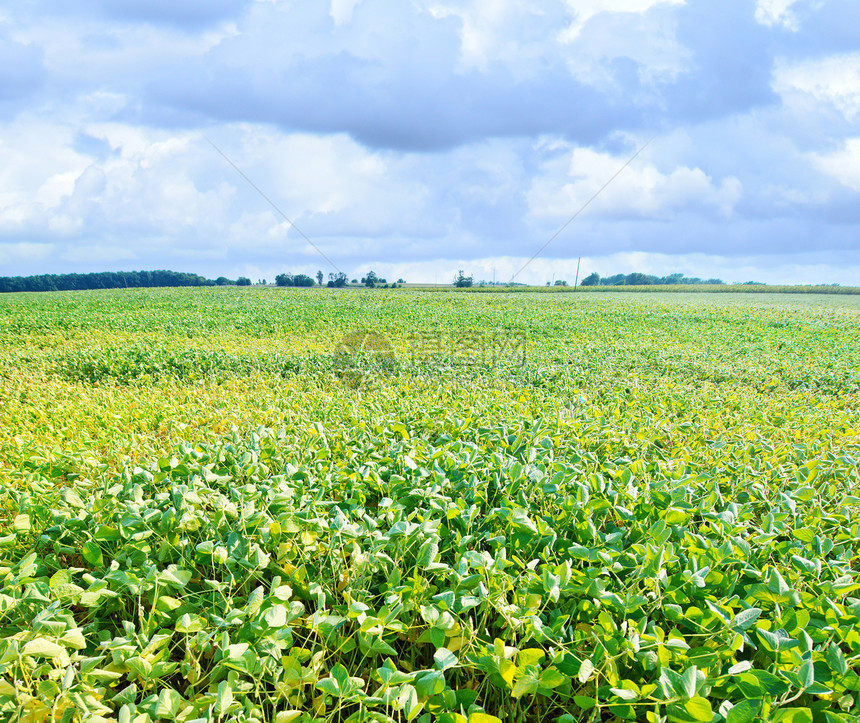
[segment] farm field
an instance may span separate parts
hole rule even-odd
[[[21,722],[122,721],[517,723],[593,721],[860,721],[860,296],[737,294],[446,294],[409,290],[307,290],[250,287],[106,291],[0,295],[0,719]]]

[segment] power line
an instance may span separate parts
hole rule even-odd
[[[327,263],[339,273],[343,273],[331,259],[287,216],[245,173],[207,136],[203,135],[205,139],[250,186],[255,189],[260,196],[282,217],[297,231],[304,240],[312,246]]]
[[[544,244],[511,278],[512,283],[520,273],[545,250],[548,245],[553,241],[593,202],[647,147],[656,136],[656,134],[648,139],[618,170],[612,177],[601,186],[599,190],[592,195]]]

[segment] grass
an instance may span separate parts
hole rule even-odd
[[[0,711],[7,720],[407,721],[467,723],[603,720],[853,721],[857,715],[860,605],[858,459],[860,383],[856,332],[860,303],[852,296],[695,294],[436,294],[410,290],[341,292],[251,288],[102,291],[0,296],[0,477],[3,507],[0,551]]]

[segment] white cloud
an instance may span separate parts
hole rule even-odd
[[[331,0],[330,13],[335,25],[341,25],[348,24],[352,19],[354,9],[362,0]]]
[[[575,0],[539,5],[521,0],[461,0],[430,5],[430,13],[439,20],[456,16],[460,21],[461,64],[466,69],[487,70],[491,63],[501,63],[514,78],[521,79],[545,71],[548,62],[563,61],[579,81],[594,86],[604,85],[611,80],[600,64],[605,59],[628,57],[648,67],[641,72],[649,78],[678,74],[689,55],[674,39],[674,27],[670,17],[648,18],[648,11],[656,7],[684,5],[685,0]],[[603,22],[592,22],[587,33],[582,33],[583,28],[597,17]],[[564,31],[557,30],[560,24],[566,24]]]
[[[677,167],[665,173],[641,158],[635,160],[626,168],[589,204],[587,212],[590,216],[625,218],[635,217],[646,218],[672,217],[679,212],[691,208],[714,209],[723,216],[730,215],[742,192],[740,181],[730,176],[717,185],[699,168]],[[556,142],[547,147],[557,155],[543,164],[541,173],[537,173],[527,194],[530,212],[534,217],[553,218],[561,222],[569,218],[589,201],[596,192],[619,171],[627,159],[586,148],[574,148],[565,143]]]
[[[656,83],[671,82],[688,69],[693,59],[693,53],[679,43],[676,37],[675,17],[667,14],[625,13],[602,13],[588,25],[588,32],[577,34],[575,38],[563,40],[570,47],[565,55],[566,65],[570,73],[580,82],[595,88],[624,90],[625,82],[618,83],[613,75],[618,71],[611,62],[616,59],[632,60],[635,64],[637,78],[643,86],[652,86]],[[618,37],[624,37],[624,42],[618,42]],[[630,102],[636,102],[637,98],[630,98]]]
[[[216,248],[216,255],[317,256],[317,252],[206,143],[199,131],[164,132],[120,123],[92,123],[82,126],[87,138],[102,142],[111,152],[99,159],[72,150],[74,129],[61,124],[35,123],[28,117],[0,128],[9,145],[0,145],[0,232],[12,237],[24,234],[69,239],[80,236],[81,250],[67,249],[62,258],[77,263],[95,264],[142,257],[156,258],[190,251],[198,255],[206,248]],[[282,134],[268,127],[246,125],[209,129],[230,159],[293,221],[332,257],[364,252],[385,255],[385,238],[414,231],[416,236],[432,226],[427,187],[413,171],[424,159],[367,149],[345,135]]]
[[[799,30],[799,23],[797,17],[791,11],[792,6],[796,4],[799,0],[758,0],[756,5],[755,16],[756,20],[760,23],[767,26],[780,26],[793,31]]]
[[[860,52],[802,61],[797,63],[783,63],[777,66],[774,77],[774,90],[790,98],[792,94],[802,94],[818,103],[825,103],[835,108],[849,121],[855,121],[860,115]]]
[[[188,144],[197,133],[179,135],[117,124],[90,124],[79,127],[80,118],[70,117],[66,123],[51,122],[28,116],[23,116],[0,127],[5,144],[0,144],[0,188],[0,229],[9,234],[40,234],[45,232],[61,237],[79,233],[109,234],[135,227],[141,235],[156,226],[162,230],[201,225],[214,216],[216,209],[223,206],[223,194],[216,191],[198,192],[189,174],[194,170],[186,165]],[[84,130],[89,138],[103,140],[106,147],[117,150],[100,161],[74,149],[75,137]],[[128,238],[125,243],[134,244],[135,238]]]
[[[835,179],[843,185],[855,191],[860,192],[860,137],[847,139],[842,148],[829,154],[811,154],[812,163],[820,171]]]
[[[0,124],[0,225],[0,231],[15,231],[33,224],[43,227],[49,220],[48,211],[73,189],[75,180],[86,168],[88,160],[72,150],[73,135],[67,127],[27,114],[7,124]]]
[[[426,186],[412,174],[414,162],[409,158],[386,152],[369,150],[345,135],[320,136],[300,133],[286,135],[261,126],[244,126],[240,129],[228,129],[239,133],[228,151],[232,159],[255,180],[286,216],[313,238],[331,234],[386,235],[396,228],[404,230],[426,214]],[[225,179],[241,188],[246,185],[228,166],[222,165],[221,170]],[[271,209],[262,198],[251,196],[248,209],[256,208],[268,213]],[[272,221],[279,226],[284,219],[273,214]]]
[[[140,79],[162,72],[171,73],[178,66],[192,58],[200,57],[226,39],[237,35],[238,31],[234,23],[224,23],[215,28],[196,33],[145,24],[102,22],[95,18],[75,18],[59,13],[49,13],[29,21],[22,19],[16,27],[16,36],[23,42],[39,48],[43,55],[43,62],[57,86],[65,91],[88,85],[93,96],[104,101],[126,97],[133,93]]]
[[[565,42],[576,40],[590,19],[602,13],[612,13],[643,14],[654,7],[662,5],[685,5],[687,0],[564,0],[573,18],[568,28],[561,33],[561,39]]]
[[[453,3],[431,3],[427,9],[436,20],[457,17],[460,21],[461,65],[466,69],[476,68],[485,71],[491,62],[502,62],[515,77],[526,77],[537,69],[540,59],[553,53],[552,43],[546,42],[547,11],[536,5],[522,0],[466,0]]]

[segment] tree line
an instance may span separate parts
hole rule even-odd
[[[280,273],[275,278],[275,282],[278,287],[311,287],[315,285],[315,282],[313,278],[304,274],[298,274]]]
[[[211,280],[196,274],[162,270],[149,271],[101,272],[79,274],[75,273],[9,277],[0,277],[0,293],[17,292],[29,292],[129,288],[192,286],[210,286],[236,283],[224,277],[215,280]]]
[[[222,276],[212,280],[196,274],[163,270],[149,271],[98,272],[91,273],[49,274],[28,276],[0,277],[0,293],[19,292],[37,292],[129,288],[203,286],[224,286],[228,285],[251,286],[252,282],[248,277],[242,276],[235,280]],[[275,278],[275,284],[280,287],[308,287],[324,285],[324,273],[318,270],[315,283],[314,278],[305,274],[280,273]],[[355,279],[350,280],[345,273],[329,274],[328,287],[339,288],[360,283]],[[370,271],[360,282],[367,287],[389,286],[385,279]],[[390,285],[393,289],[406,282],[401,278]],[[265,279],[257,282],[265,286]]]
[[[680,273],[676,273],[661,277],[638,272],[627,274],[618,274],[602,278],[596,271],[582,280],[580,286],[614,286],[623,285],[632,286],[655,285],[682,285],[691,284],[724,285],[724,280],[713,278],[704,280],[697,277],[688,277]]]

